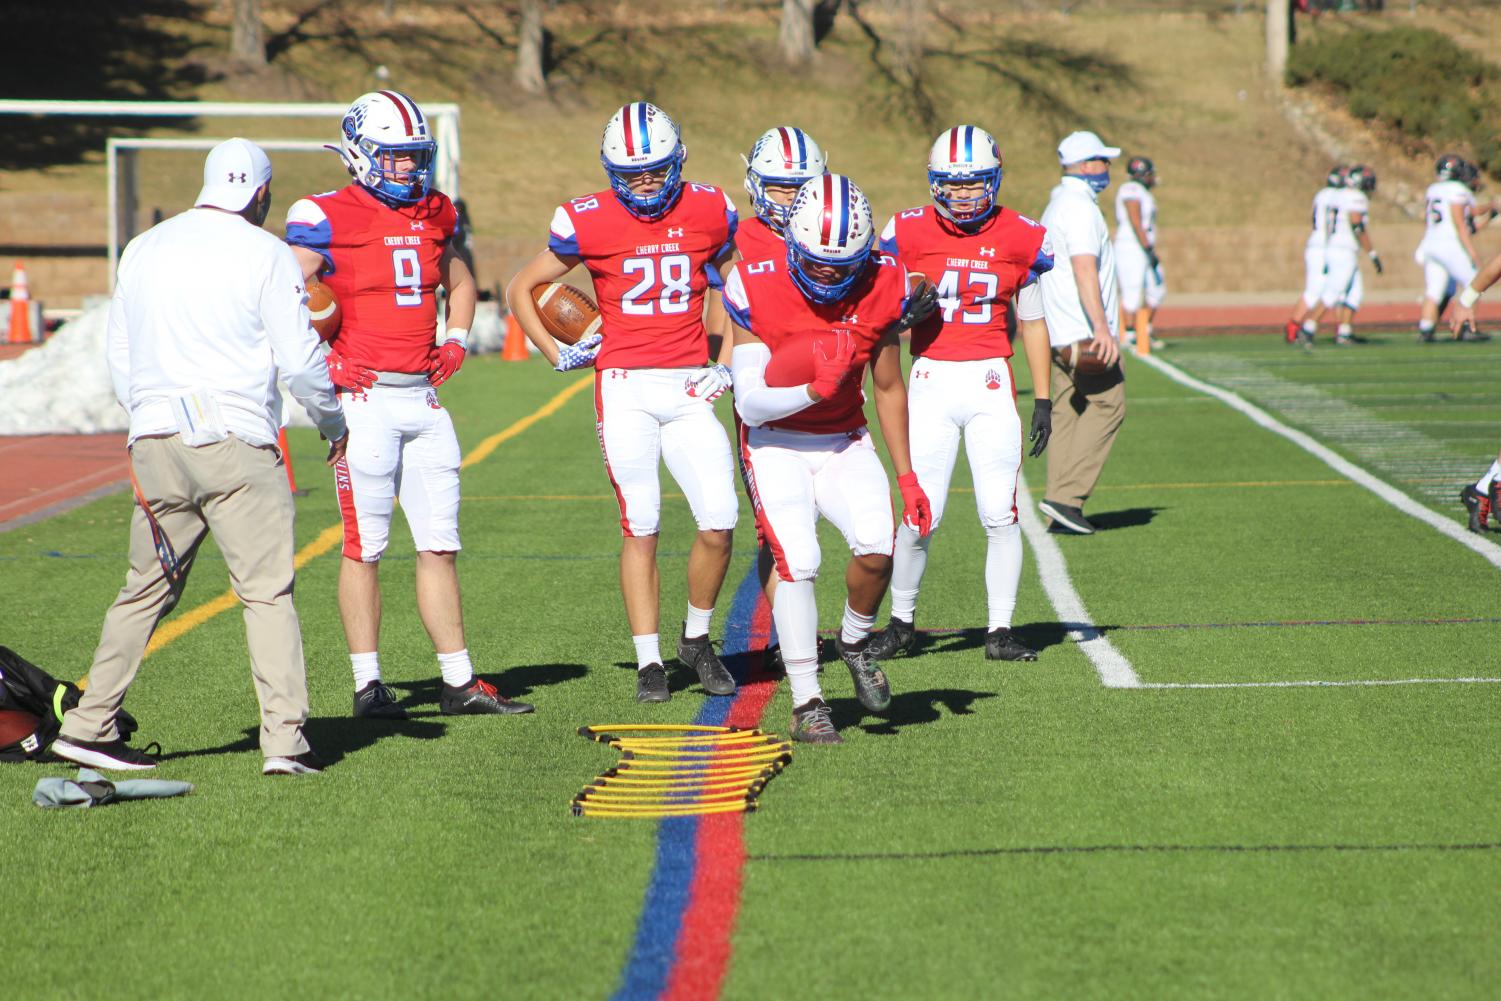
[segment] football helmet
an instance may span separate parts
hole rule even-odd
[[[1326,186],[1333,188],[1344,188],[1346,176],[1349,168],[1344,165],[1336,165],[1330,169],[1326,179]]]
[[[1358,164],[1350,166],[1346,178],[1346,187],[1359,190],[1368,194],[1373,193],[1377,187],[1377,176],[1373,168]]]
[[[995,209],[997,193],[1003,177],[1002,159],[994,137],[983,129],[970,125],[960,125],[947,130],[938,137],[931,147],[928,164],[928,176],[931,197],[939,214],[953,222],[963,225],[979,223]],[[963,199],[952,198],[944,192],[944,185],[983,181],[985,191],[978,197]]]
[[[756,216],[780,232],[785,226],[790,207],[779,204],[765,195],[766,184],[788,185],[799,187],[808,180],[822,175],[827,169],[827,158],[819,145],[803,130],[788,126],[769,129],[759,137],[748,156],[741,154],[747,168],[744,186],[751,199]]]
[[[687,156],[677,124],[661,110],[648,102],[634,102],[619,108],[606,124],[601,141],[601,160],[612,189],[627,211],[641,219],[654,220],[666,215],[676,204],[682,193],[682,166]],[[666,168],[666,174],[661,188],[648,194],[633,193],[629,183],[633,176]]]
[[[1441,181],[1462,180],[1464,172],[1465,161],[1459,155],[1450,153],[1441,156],[1436,163],[1435,168],[1436,178]]]
[[[1473,191],[1478,191],[1482,185],[1482,179],[1478,165],[1472,161],[1464,160],[1462,164],[1462,173],[1458,179]]]
[[[425,198],[430,191],[437,148],[421,109],[408,96],[392,91],[380,91],[363,94],[351,104],[342,121],[340,145],[336,148],[357,181],[383,201],[396,204],[413,204]],[[399,159],[410,159],[411,167],[397,169]]]
[[[808,298],[818,303],[831,303],[842,299],[860,278],[871,253],[874,236],[873,220],[869,200],[855,184],[843,175],[826,173],[805,183],[800,189],[790,209],[785,231],[789,271],[795,283]],[[832,276],[810,274],[811,267],[833,269]]]
[[[1130,158],[1127,164],[1127,173],[1130,178],[1149,188],[1153,187],[1156,181],[1155,168],[1153,161],[1149,158],[1140,156]]]

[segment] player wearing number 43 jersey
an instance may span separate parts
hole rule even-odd
[[[687,498],[698,529],[688,560],[688,609],[677,652],[712,695],[732,694],[736,684],[709,644],[708,626],[731,557],[731,536],[738,514],[732,451],[712,403],[730,387],[729,369],[711,358],[728,359],[727,345],[714,353],[704,321],[706,295],[731,256],[738,220],[734,206],[719,187],[683,181],[682,168],[686,155],[676,123],[652,104],[637,102],[621,107],[607,123],[601,143],[601,157],[611,188],[564,203],[553,215],[548,247],[520,271],[508,288],[509,305],[526,334],[558,371],[595,367],[596,428],[607,474],[619,503],[622,533],[621,586],[638,662],[637,701],[666,702],[670,697],[659,647],[659,598],[656,556],[660,517],[659,461],[663,461]],[[581,263],[591,275],[602,318],[601,334],[561,350],[541,324],[532,289],[560,278]]]
[[[452,246],[457,216],[448,196],[429,190],[436,147],[419,106],[402,93],[383,91],[358,97],[343,119],[339,151],[354,180],[343,189],[299,200],[287,212],[287,237],[308,278],[318,274],[339,300],[342,320],[327,360],[351,430],[347,455],[335,467],[337,493],[345,529],[338,600],[355,678],[354,715],[365,718],[404,719],[407,715],[381,680],[378,651],[380,617],[379,562],[387,544],[393,504],[398,492],[417,549],[416,580],[418,610],[436,651],[443,682],[440,710],[450,714],[529,712],[532,706],[507,700],[473,672],[465,640],[457,572],[460,450],[449,415],[439,402],[436,388],[460,368],[477,297],[473,277]],[[448,291],[447,337],[436,347],[436,290],[441,283]]]
[[[1003,169],[994,137],[974,125],[961,125],[940,134],[930,151],[928,175],[933,204],[900,212],[888,222],[881,236],[881,249],[937,283],[939,311],[912,329],[909,387],[910,431],[913,467],[931,502],[933,530],[941,521],[961,438],[968,454],[979,517],[988,540],[985,576],[989,615],[985,654],[992,659],[1034,660],[1037,656],[1010,635],[1023,558],[1015,501],[1023,446],[1012,371],[1008,320],[1014,298],[1036,397],[1031,426],[1034,457],[1045,448],[1051,424],[1049,340],[1036,278],[1053,267],[1051,244],[1043,226],[997,203]],[[871,656],[880,660],[913,649],[915,609],[931,540],[904,524],[896,533],[891,624],[871,642]]]

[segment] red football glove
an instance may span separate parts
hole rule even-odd
[[[827,348],[821,343],[814,346],[814,377],[809,386],[819,400],[825,400],[835,395],[846,379],[850,376],[856,351],[852,338],[842,330],[831,347]]]
[[[358,392],[362,392],[372,387],[376,381],[376,373],[372,370],[348,361],[336,350],[330,350],[325,359],[331,381],[336,389]]]
[[[932,513],[930,501],[920,485],[916,473],[910,471],[898,477],[897,481],[904,503],[903,524],[925,537],[930,534],[932,523]]]
[[[434,366],[428,379],[434,387],[440,386],[460,370],[466,356],[466,347],[455,338],[441,344],[432,355],[431,360]]]

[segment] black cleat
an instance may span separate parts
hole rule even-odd
[[[1481,533],[1488,530],[1488,518],[1491,511],[1491,502],[1490,497],[1480,492],[1474,484],[1467,484],[1461,492],[1460,499],[1468,513],[1468,530],[1475,533]]]
[[[373,680],[353,695],[353,717],[358,718],[393,720],[405,720],[409,718],[407,712],[399,705],[390,689],[378,680]]]
[[[679,660],[697,673],[702,687],[711,695],[733,695],[736,691],[735,681],[714,650],[708,636],[690,639],[684,636],[679,639],[677,654]]]
[[[637,673],[636,701],[644,703],[665,703],[671,699],[665,668],[660,664],[653,663],[640,668]]]
[[[294,756],[272,756],[265,758],[262,769],[263,775],[304,775],[321,773],[325,766],[315,753],[309,750]]]
[[[866,649],[866,656],[872,661],[881,661],[890,659],[899,653],[910,654],[916,647],[916,635],[913,623],[903,621],[893,616],[885,629],[872,635]]]
[[[1419,343],[1435,343],[1435,334],[1434,330],[1426,330],[1419,328],[1417,333]]]
[[[1463,342],[1486,342],[1492,340],[1491,335],[1485,333],[1477,329],[1468,323],[1464,323],[1455,338],[1455,340]]]
[[[475,676],[469,685],[459,688],[443,684],[440,702],[440,713],[447,715],[479,715],[490,714],[505,715],[531,713],[535,707],[531,704],[511,700],[498,694],[496,687]]]
[[[1039,503],[1039,509],[1053,521],[1049,531],[1057,534],[1090,535],[1097,530],[1084,516],[1081,509],[1045,499]]]
[[[1004,627],[988,631],[985,640],[985,655],[987,660],[1000,660],[1018,662],[1039,660],[1036,652],[1017,641],[1009,628]]]
[[[863,707],[872,712],[881,712],[889,707],[891,700],[889,684],[885,675],[867,656],[869,638],[855,645],[847,645],[837,635],[835,641],[836,650],[850,671],[857,697]]]
[[[791,736],[794,741],[818,744],[840,744],[844,741],[832,724],[830,709],[822,699],[814,698],[793,710]]]
[[[59,736],[51,745],[51,754],[87,767],[114,770],[147,770],[155,767],[157,763],[153,757],[129,746],[121,739],[110,741],[86,741]]]

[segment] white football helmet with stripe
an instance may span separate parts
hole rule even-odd
[[[770,129],[759,137],[748,156],[742,155],[747,167],[744,185],[751,198],[756,216],[776,230],[782,230],[785,226],[790,207],[771,200],[764,191],[767,184],[799,187],[808,180],[823,175],[827,169],[827,158],[819,145],[803,130],[788,125]]]
[[[871,207],[865,195],[848,177],[827,173],[803,183],[790,209],[785,231],[790,275],[807,297],[822,304],[843,299],[858,280],[871,253],[874,235]]]
[[[977,223],[987,217],[995,208],[998,191],[1003,175],[1001,155],[993,135],[976,126],[962,125],[947,130],[936,139],[930,151],[928,170],[931,196],[939,213],[949,220],[964,225]],[[983,194],[974,198],[954,199],[945,192],[944,185],[965,183],[981,181],[985,186]]]
[[[606,124],[601,142],[601,160],[613,190],[626,209],[639,218],[651,220],[665,215],[676,203],[682,192],[682,166],[687,154],[677,124],[660,109],[647,102],[634,102],[618,109]],[[633,175],[664,169],[668,170],[662,188],[647,194],[634,193],[628,181]]]
[[[430,192],[437,147],[421,109],[406,95],[393,91],[381,91],[363,94],[353,102],[343,118],[339,152],[357,181],[382,200],[398,204],[411,204],[422,200]],[[412,165],[397,170],[398,159],[410,159]]]

